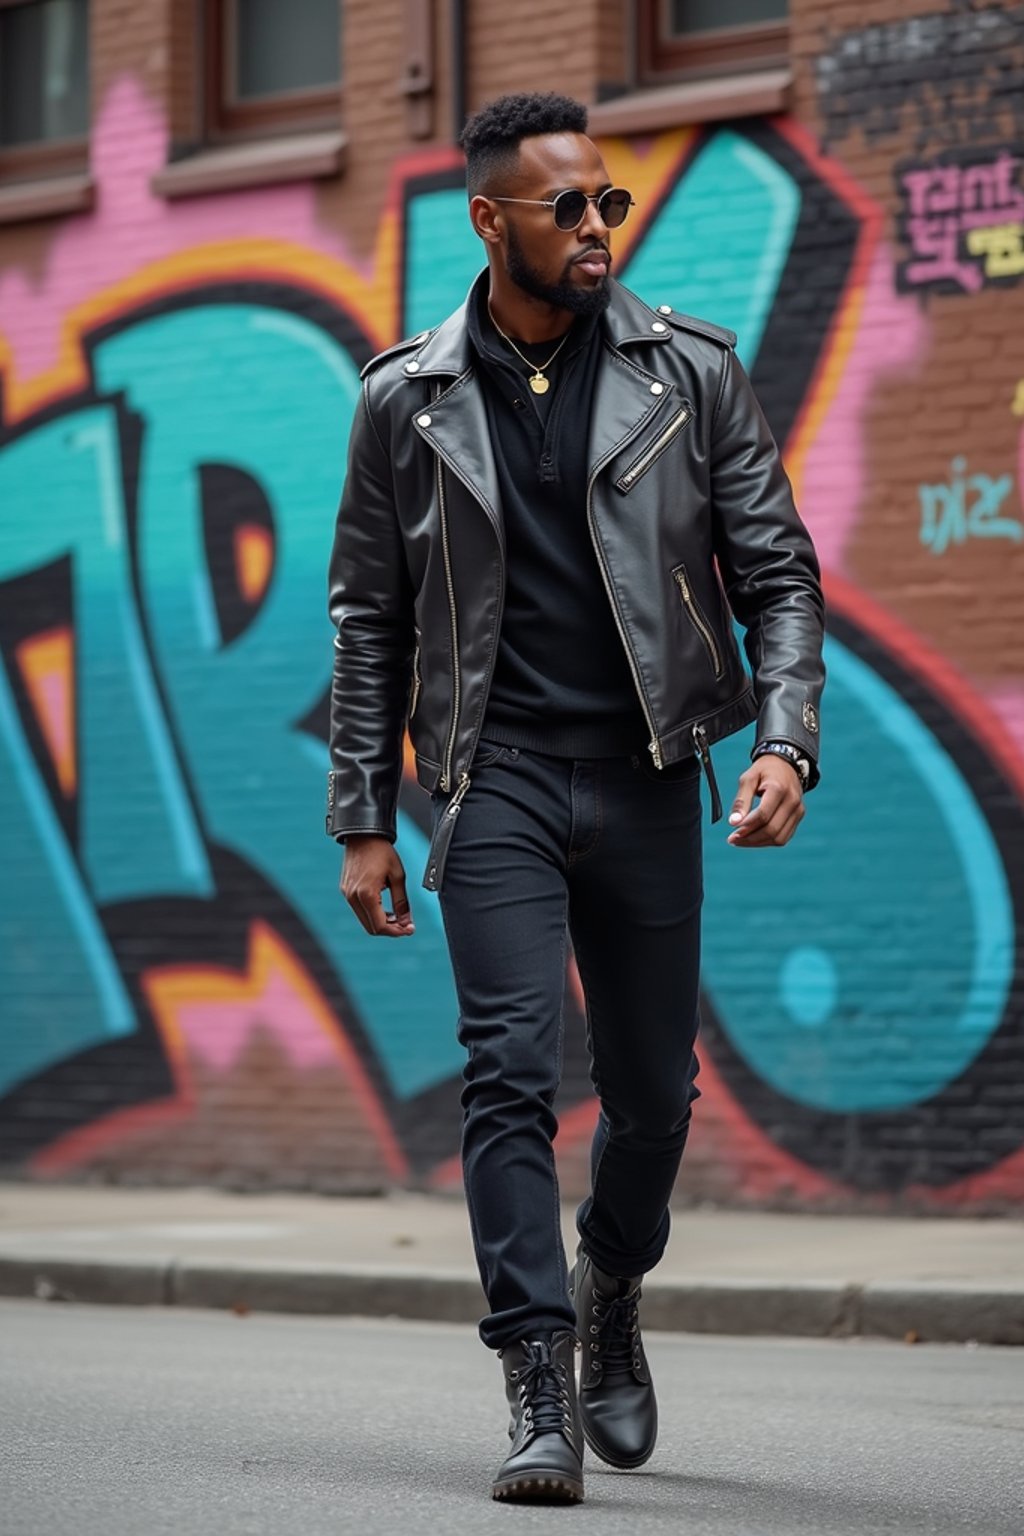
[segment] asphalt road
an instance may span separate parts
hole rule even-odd
[[[1024,1531],[1024,1350],[652,1334],[648,1345],[659,1390],[663,1431],[654,1459],[637,1473],[614,1473],[588,1456],[586,1503],[570,1508],[497,1505],[489,1499],[490,1475],[502,1456],[505,1421],[499,1367],[470,1329],[440,1325],[0,1301],[0,1531],[3,1536],[149,1536],[197,1532],[217,1536],[416,1536],[486,1536],[490,1531],[628,1536],[672,1531],[690,1536],[1019,1535]]]

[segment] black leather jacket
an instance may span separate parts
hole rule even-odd
[[[757,736],[790,742],[810,759],[816,782],[824,609],[814,548],[797,513],[780,456],[727,330],[661,308],[655,312],[616,282],[602,323],[604,346],[591,413],[587,508],[593,546],[649,728],[652,759],[659,768],[696,751],[709,775],[714,819],[721,813],[708,747],[757,718]],[[337,629],[332,694],[327,830],[335,838],[366,831],[395,840],[404,728],[408,725],[420,785],[449,797],[450,824],[470,784],[468,773],[484,717],[502,614],[505,566],[500,493],[463,305],[441,325],[382,353],[364,368],[330,567],[330,616]],[[753,686],[743,668],[733,635],[731,612],[744,628]],[[437,887],[443,862],[434,848],[424,883]]]

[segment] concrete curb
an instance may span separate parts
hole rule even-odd
[[[387,1267],[128,1258],[112,1260],[40,1253],[0,1254],[0,1295],[58,1301],[137,1305],[164,1305],[327,1315],[351,1315],[476,1323],[484,1307],[476,1273]],[[645,1290],[644,1323],[651,1330],[740,1335],[767,1334],[812,1337],[877,1337],[942,1342],[1024,1345],[1024,1287],[935,1283],[853,1283],[712,1280],[660,1285],[653,1280]]]
[[[1024,1345],[1024,1288],[961,1283],[955,1286],[923,1281],[915,1285],[876,1282],[863,1287],[860,1300],[860,1332],[868,1336],[903,1337],[914,1334],[923,1341],[942,1340]]]

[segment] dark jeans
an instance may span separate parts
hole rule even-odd
[[[552,1142],[557,1126],[553,1103],[560,1079],[567,930],[571,937],[586,999],[593,1084],[601,1106],[591,1157],[592,1191],[576,1217],[583,1246],[600,1268],[623,1277],[649,1271],[663,1254],[669,1231],[668,1202],[683,1151],[694,1097],[702,875],[699,769],[695,759],[659,773],[646,758],[568,760],[481,741],[448,853],[441,903],[460,1005],[459,1038],[468,1050],[464,1089],[463,1166],[473,1241],[490,1312],[479,1328],[484,1343],[495,1349],[537,1331],[575,1327],[559,1220],[559,1201]]]

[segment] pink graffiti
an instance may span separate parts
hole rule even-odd
[[[995,687],[983,694],[988,704],[999,717],[1002,724],[1012,738],[1017,748],[1020,758],[1024,761],[1024,686],[1017,684]]]
[[[894,372],[907,368],[920,358],[928,335],[928,323],[912,296],[897,294],[893,283],[893,253],[880,244],[867,277],[856,339],[842,366],[842,378],[807,453],[800,479],[800,506],[824,565],[839,574],[849,575],[845,562],[846,546],[864,512],[863,504],[868,478],[866,458],[867,414],[881,381]]]
[[[906,237],[914,258],[902,265],[903,280],[912,287],[947,279],[955,282],[970,294],[979,291],[990,272],[991,261],[983,268],[975,262],[961,257],[963,237],[971,230],[998,236],[999,231],[993,228],[1024,219],[1024,193],[1014,181],[1019,159],[1003,151],[993,159],[964,166],[936,165],[904,171],[901,178],[907,206]],[[988,241],[968,241],[968,249],[976,256],[988,253]]]
[[[69,682],[68,678],[56,672],[49,672],[39,679],[39,703],[43,712],[41,722],[48,740],[52,745],[54,759],[58,762],[73,760],[74,744],[69,726],[68,692]]]
[[[229,196],[196,197],[170,202],[152,192],[149,178],[165,164],[168,145],[167,126],[132,77],[121,77],[111,86],[96,120],[92,143],[92,168],[97,187],[95,210],[66,220],[49,248],[44,271],[37,277],[14,265],[0,272],[0,327],[13,352],[18,375],[28,379],[52,366],[58,358],[61,323],[65,316],[90,297],[152,262],[190,248],[237,239],[275,237],[343,259],[358,270],[361,266],[339,236],[317,223],[314,193],[309,183],[241,190]]]
[[[224,967],[199,964],[172,966],[147,973],[145,988],[168,1039],[186,1045],[189,1054],[223,1074],[232,1070],[255,1036],[269,1035],[296,1068],[307,1069],[345,1060],[351,1053],[339,1031],[338,1023],[314,982],[280,935],[260,920],[251,926],[246,970],[239,972]]]

